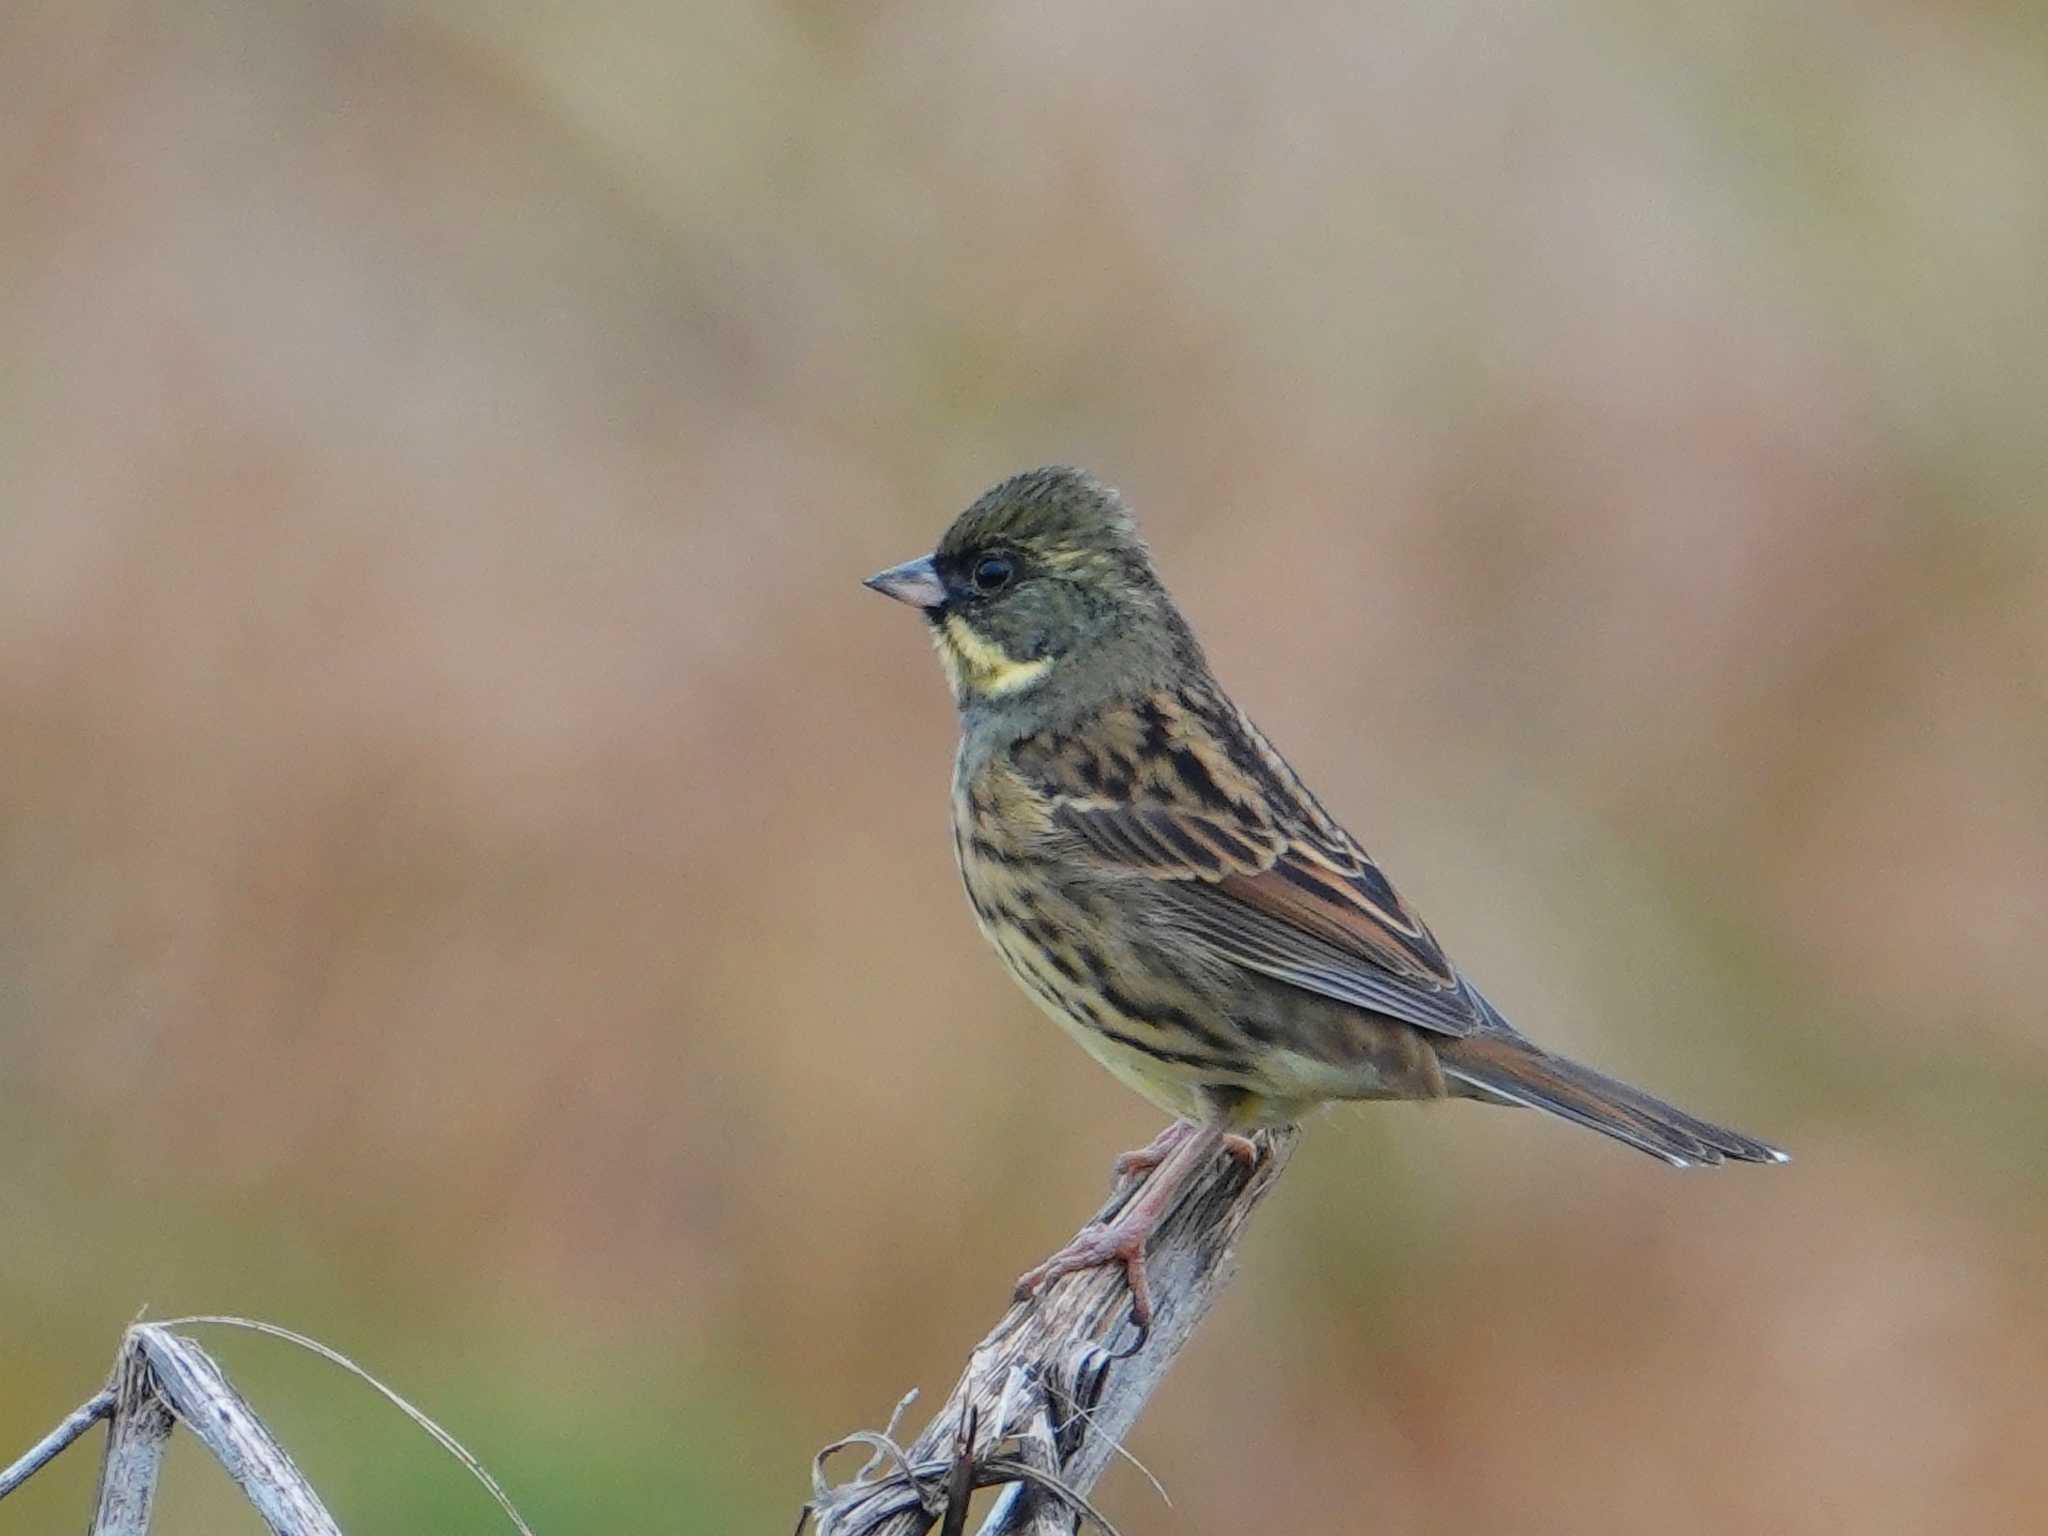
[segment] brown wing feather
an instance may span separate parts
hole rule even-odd
[[[1407,908],[1369,857],[1323,810],[1266,740],[1226,703],[1158,694],[1091,728],[1089,742],[1112,744],[1105,755],[1069,737],[1028,755],[1032,774],[1048,797],[1052,823],[1077,838],[1090,855],[1115,870],[1161,881],[1161,895],[1189,931],[1225,959],[1253,971],[1438,1032],[1460,1036],[1482,1026],[1485,1014],[1420,920]]]

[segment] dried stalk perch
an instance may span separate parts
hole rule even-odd
[[[1291,1129],[1260,1134],[1260,1164],[1248,1175],[1220,1154],[1180,1199],[1147,1249],[1155,1312],[1151,1333],[1134,1355],[1118,1358],[1134,1338],[1123,1275],[1114,1267],[1070,1277],[1056,1284],[1036,1305],[1020,1304],[978,1345],[944,1406],[908,1447],[898,1447],[888,1433],[857,1435],[820,1453],[814,1472],[814,1499],[803,1519],[817,1518],[819,1536],[922,1536],[943,1518],[947,1536],[963,1529],[966,1493],[974,1488],[1010,1484],[982,1527],[980,1536],[1069,1536],[1085,1517],[1108,1529],[1084,1499],[1115,1454],[1148,1399],[1233,1273],[1232,1252],[1238,1233],[1292,1156],[1298,1133]],[[824,1473],[826,1461],[852,1445],[877,1453],[855,1480],[834,1487]],[[1095,1219],[1111,1218],[1131,1191],[1113,1197]]]
[[[522,1536],[534,1536],[497,1483],[459,1443],[395,1392],[325,1345],[274,1325],[231,1317],[206,1317],[132,1326],[125,1333],[109,1385],[0,1476],[0,1498],[5,1498],[103,1419],[110,1421],[91,1536],[147,1536],[167,1444],[176,1426],[183,1424],[225,1468],[275,1536],[342,1536],[338,1526],[291,1459],[205,1351],[175,1328],[206,1323],[246,1328],[305,1348],[363,1379],[458,1459],[498,1502]]]
[[[202,1348],[164,1325],[135,1325],[125,1332],[110,1383],[14,1465],[0,1472],[0,1499],[12,1493],[103,1418],[109,1423],[91,1536],[147,1536],[166,1449],[175,1427],[182,1422],[207,1447],[241,1488],[275,1536],[342,1536],[338,1527],[286,1453]]]

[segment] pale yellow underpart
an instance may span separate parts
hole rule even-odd
[[[1170,1115],[1200,1123],[1214,1118],[1214,1108],[1199,1090],[1199,1076],[1185,1067],[1163,1061],[1109,1038],[1034,992],[1032,1000],[1074,1040],[1127,1087]],[[1248,1130],[1267,1125],[1291,1123],[1322,1102],[1358,1096],[1358,1075],[1344,1074],[1292,1052],[1281,1052],[1257,1062],[1257,1080],[1241,1084],[1252,1091],[1222,1123],[1225,1129]]]
[[[958,614],[947,614],[934,634],[936,647],[956,697],[978,696],[989,697],[1011,694],[1040,680],[1054,666],[1051,657],[1022,662],[1011,658],[1001,647],[978,634]]]
[[[985,921],[977,923],[1037,1006],[1124,1085],[1170,1115],[1199,1123],[1214,1118],[1214,1105],[1200,1092],[1200,1076],[1186,1067],[1170,1063],[1108,1037],[1066,1010],[1029,982],[1030,966]],[[1222,1123],[1225,1129],[1245,1130],[1297,1121],[1311,1109],[1331,1100],[1370,1096],[1375,1083],[1285,1049],[1266,1053],[1258,1062],[1256,1077],[1239,1084],[1251,1091]]]

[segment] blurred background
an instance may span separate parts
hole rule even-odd
[[[118,4],[10,7],[0,40],[0,1462],[92,1392],[132,1316],[235,1309],[310,1331],[380,1372],[469,1441],[542,1529],[787,1530],[818,1445],[947,1386],[1019,1271],[1065,1238],[1158,1120],[1042,1021],[974,936],[944,831],[952,711],[916,621],[859,587],[1011,470],[1071,460],[1124,487],[1223,676],[1512,1017],[1540,1038],[1795,1151],[1791,1168],[1680,1175],[1558,1123],[1466,1105],[1332,1110],[1250,1232],[1242,1276],[1131,1441],[1175,1504],[1120,1467],[1100,1495],[1129,1531],[2048,1531],[2048,507],[2048,13],[2032,5],[1381,4],[1234,5]],[[220,1354],[352,1529],[502,1530],[483,1495],[361,1386],[263,1340],[225,1338]],[[256,1530],[256,1520],[189,1446],[173,1458],[161,1531]],[[88,1508],[96,1453],[82,1452],[0,1508],[0,1533],[65,1527]]]

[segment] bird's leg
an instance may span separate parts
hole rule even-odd
[[[1175,1120],[1144,1148],[1119,1155],[1113,1165],[1113,1186],[1135,1175],[1142,1177],[1157,1169],[1186,1137],[1198,1129],[1196,1123],[1186,1120]],[[1250,1170],[1256,1166],[1259,1154],[1255,1143],[1247,1136],[1226,1132],[1221,1138],[1221,1146],[1243,1169]]]
[[[1016,1299],[1028,1301],[1063,1276],[1113,1263],[1123,1267],[1132,1299],[1131,1316],[1142,1332],[1150,1326],[1152,1300],[1145,1270],[1144,1246],[1184,1187],[1227,1139],[1218,1125],[1182,1122],[1165,1133],[1175,1138],[1140,1191],[1111,1222],[1091,1224],[1064,1248],[1018,1279]],[[1144,1155],[1157,1150],[1157,1141]]]

